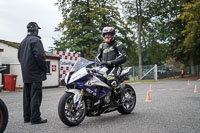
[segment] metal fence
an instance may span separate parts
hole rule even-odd
[[[144,65],[142,68],[142,75],[146,75],[142,78],[144,80],[151,80],[155,79],[156,76],[158,80],[159,79],[172,78],[177,78],[179,75],[181,78],[181,69],[176,67],[172,65],[165,65],[157,66],[156,71],[153,69],[152,68],[156,66],[154,65]],[[186,66],[183,68],[184,72],[184,75],[191,76],[196,76],[200,78],[200,65],[195,65],[197,66]],[[139,67],[134,65],[129,73],[129,79],[133,80],[137,80],[141,79],[139,76]]]

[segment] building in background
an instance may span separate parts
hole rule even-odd
[[[4,73],[17,75],[16,87],[19,88],[23,87],[23,83],[21,69],[20,63],[19,63],[17,55],[19,46],[19,43],[11,42],[3,40],[0,40],[0,62],[2,65],[6,65],[7,67],[6,71]],[[43,82],[43,87],[58,87],[59,85],[60,79],[59,81],[60,60],[60,56],[49,52],[46,52],[46,58],[48,69],[47,78],[48,79]],[[0,78],[0,84],[3,83],[4,83],[4,78],[3,73]]]

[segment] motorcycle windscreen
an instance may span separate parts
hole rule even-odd
[[[87,75],[88,73],[86,69],[86,67],[83,68],[79,70],[73,74],[72,75],[69,81],[69,84]]]

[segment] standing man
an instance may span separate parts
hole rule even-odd
[[[46,80],[46,76],[47,68],[45,60],[45,53],[42,42],[41,43],[41,38],[38,34],[38,30],[41,29],[38,25],[38,24],[34,22],[30,22],[27,26],[28,33],[24,40],[21,43],[18,52],[18,59],[21,65],[22,74],[23,78],[24,85],[23,98],[23,111],[24,123],[32,122],[30,123],[33,124],[37,124],[46,123],[48,119],[43,119],[41,118],[40,107],[42,99],[42,81]]]
[[[122,42],[118,41],[115,40],[115,29],[112,27],[104,27],[102,31],[102,35],[103,37],[104,43],[100,44],[98,51],[98,54],[95,60],[96,64],[99,65],[103,65],[107,67],[108,68],[108,72],[107,81],[110,86],[114,89],[119,92],[120,91],[119,88],[120,88],[118,79],[121,73],[122,69],[122,64],[125,63],[126,59],[126,50],[125,46]]]

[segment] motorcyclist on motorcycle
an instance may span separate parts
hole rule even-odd
[[[101,43],[98,49],[98,54],[96,58],[95,59],[95,63],[98,65],[103,65],[107,67],[108,68],[107,75],[107,83],[114,89],[119,92],[120,88],[118,79],[121,73],[122,69],[122,64],[126,62],[126,53],[125,46],[122,42],[118,41],[115,40],[115,29],[112,27],[104,27],[102,31],[102,35],[103,37],[104,43]]]

